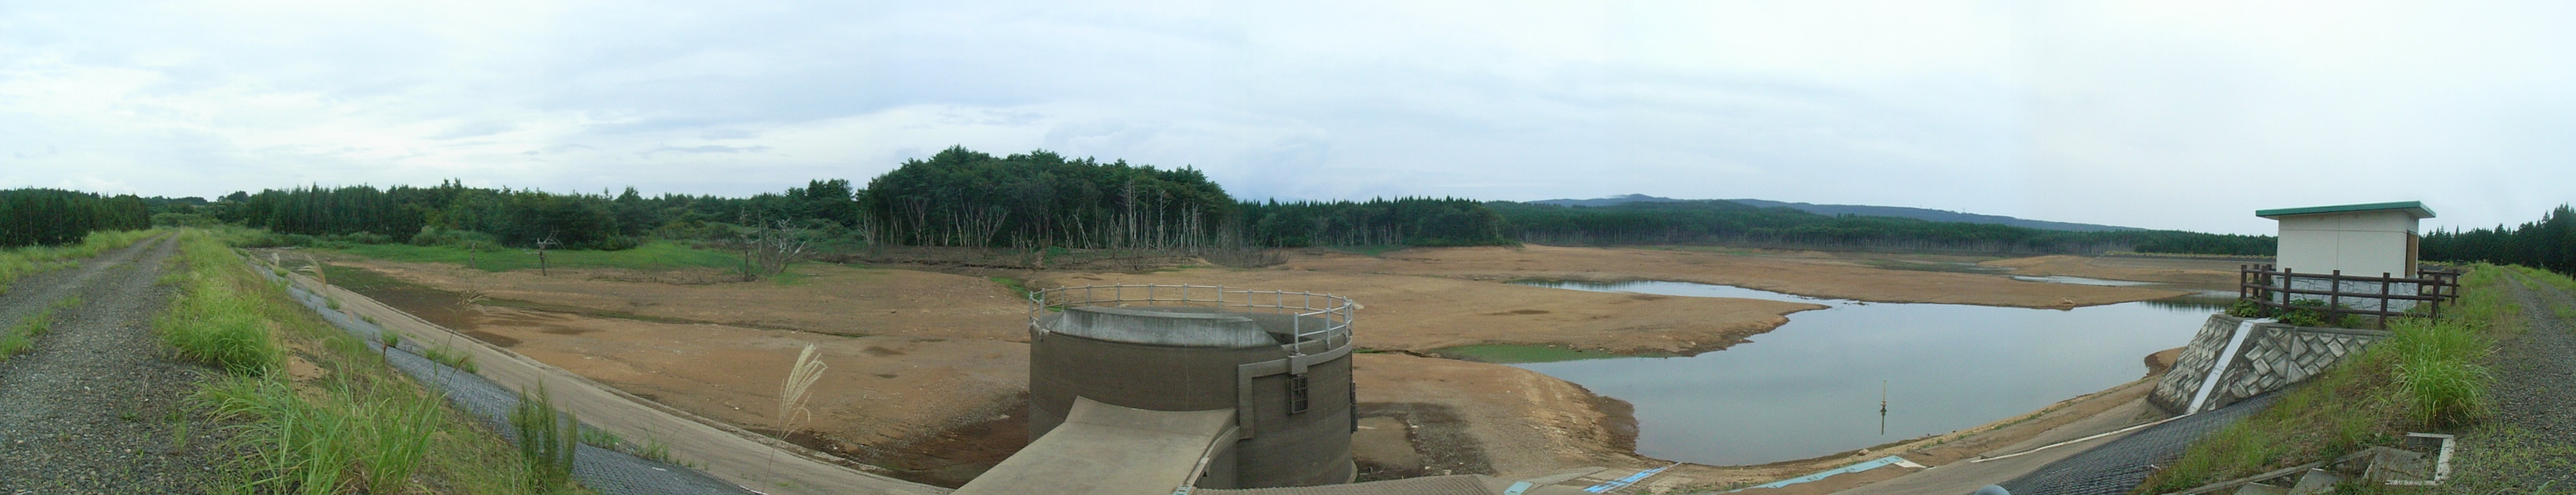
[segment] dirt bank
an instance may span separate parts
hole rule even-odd
[[[1334,252],[1306,252],[1292,258],[1284,267],[1300,271],[1418,275],[1479,280],[1550,279],[1595,281],[1660,280],[1727,285],[1804,295],[1878,302],[1913,302],[2028,307],[2107,304],[2177,296],[2183,292],[2135,288],[2081,286],[2017,281],[2001,275],[1877,267],[1902,256],[1883,259],[1800,252],[1720,252],[1698,249],[1600,248],[1528,245],[1519,247],[1493,247],[1404,249],[1373,257]]]

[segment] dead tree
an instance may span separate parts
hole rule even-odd
[[[753,223],[738,242],[739,248],[743,251],[742,264],[738,271],[746,282],[784,272],[788,265],[811,254],[808,244],[810,240],[803,230],[786,221],[780,220],[773,223]]]

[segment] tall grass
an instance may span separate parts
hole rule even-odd
[[[2482,363],[2491,350],[2491,343],[2464,320],[2456,318],[2432,321],[2410,318],[2391,326],[2396,334],[2385,343],[2394,361],[2393,374],[2397,387],[2396,394],[2407,406],[2408,412],[2422,428],[2443,428],[2466,423],[2483,415],[2487,409],[2485,389],[2493,376]]]
[[[780,437],[785,437],[793,433],[797,420],[801,416],[810,420],[811,414],[804,405],[810,387],[827,367],[819,358],[816,345],[808,344],[803,347],[782,384],[778,410]]]
[[[230,443],[250,453],[225,468],[232,478],[214,491],[246,493],[553,493],[579,490],[560,484],[540,489],[523,461],[502,440],[445,404],[445,400],[382,364],[378,346],[332,327],[285,296],[282,285],[266,283],[205,231],[191,230],[180,235],[186,268],[180,296],[162,320],[161,329],[179,351],[233,371],[232,375],[207,382],[195,396],[196,404],[233,424]],[[292,359],[306,360],[321,370],[317,377],[298,378],[272,372],[290,355],[287,344],[293,344]]]
[[[367,493],[402,493],[422,466],[433,437],[434,418],[442,406],[435,396],[356,393],[349,382],[334,383],[332,392],[309,398],[294,393],[285,382],[247,377],[231,377],[217,381],[198,393],[197,400],[219,417],[245,421],[234,443],[256,452],[234,471],[247,491],[321,494],[342,493],[363,487]]]
[[[517,445],[528,471],[532,473],[530,479],[532,489],[551,489],[568,485],[580,443],[582,427],[577,418],[571,411],[555,408],[544,385],[540,384],[535,393],[521,392],[517,406],[508,417],[517,434]]]
[[[10,283],[26,275],[76,266],[78,259],[94,257],[107,251],[127,246],[166,230],[135,230],[131,231],[95,231],[88,234],[81,243],[58,246],[35,246],[0,249],[0,293],[5,293]]]
[[[269,302],[260,296],[274,290],[260,280],[227,268],[240,266],[230,250],[217,244],[200,232],[182,234],[179,252],[188,269],[178,283],[180,293],[169,309],[156,320],[156,330],[161,339],[183,357],[220,367],[231,373],[258,376],[267,374],[281,362],[281,350],[271,338],[269,329],[271,322],[264,307]]]

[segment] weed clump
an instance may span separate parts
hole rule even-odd
[[[541,384],[533,395],[523,391],[519,395],[519,402],[510,415],[510,422],[517,433],[518,446],[522,459],[530,473],[531,489],[543,490],[566,486],[569,482],[581,437],[581,426],[573,412],[555,408],[545,387]]]

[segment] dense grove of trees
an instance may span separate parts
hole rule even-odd
[[[1164,170],[1118,162],[1104,164],[1088,159],[1070,159],[1044,151],[998,157],[954,146],[925,160],[913,160],[870,181],[865,194],[860,194],[857,220],[884,242],[907,245],[1194,249],[1214,243],[1236,206],[1224,190],[1193,168]]]
[[[1707,243],[1770,247],[1915,250],[2018,254],[2087,253],[2122,251],[2202,254],[2269,255],[2275,247],[2271,237],[2210,234],[2175,231],[2126,231],[2072,232],[1980,223],[1940,222],[1891,217],[1818,215],[1784,207],[1760,208],[1719,200],[1666,202],[1640,202],[1598,207],[1541,205],[1506,202],[1486,203],[1512,226],[1519,241],[1547,244],[1674,244]]]
[[[89,232],[99,230],[129,230],[149,227],[149,211],[143,199],[130,195],[106,197],[90,193],[63,190],[30,188],[0,191],[0,247],[16,247],[34,245],[56,245],[82,241]]]
[[[1480,202],[1456,198],[1401,198],[1392,200],[1277,203],[1244,203],[1238,207],[1246,243],[1257,246],[1290,247],[1345,245],[1469,246],[1513,244],[1502,216]]]
[[[2567,205],[2561,205],[2544,214],[2541,219],[2514,227],[2499,226],[2489,229],[2435,231],[2422,238],[2419,254],[2423,258],[2432,260],[2513,264],[2539,267],[2562,273],[2576,274],[2576,210]]]

